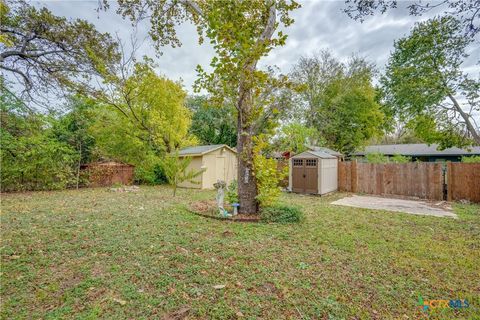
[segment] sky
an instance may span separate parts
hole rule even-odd
[[[417,21],[425,20],[434,15],[435,11],[421,17],[410,16],[405,8],[408,2],[402,1],[399,8],[382,15],[378,14],[368,18],[362,23],[351,19],[341,10],[346,7],[344,1],[308,0],[310,1],[299,1],[302,7],[292,13],[295,23],[284,31],[289,35],[285,46],[274,49],[269,56],[262,59],[259,65],[261,67],[272,65],[279,67],[282,73],[288,73],[301,56],[308,56],[323,49],[328,49],[341,60],[345,60],[354,53],[363,57],[377,66],[378,71],[382,71],[393,48],[394,40],[406,36]],[[47,6],[53,13],[70,18],[86,19],[95,25],[99,31],[118,35],[127,45],[132,34],[136,34],[137,38],[142,44],[138,51],[138,56],[145,55],[155,59],[158,65],[157,72],[173,80],[181,80],[186,90],[192,93],[192,86],[196,78],[195,68],[199,64],[208,70],[210,60],[213,56],[213,49],[207,44],[199,45],[196,30],[192,25],[184,24],[177,29],[179,37],[183,44],[180,48],[163,47],[163,55],[157,57],[153,46],[148,37],[148,21],[141,22],[135,31],[130,22],[115,13],[114,7],[107,11],[96,12],[98,1],[67,0],[55,1],[33,1],[36,6]],[[477,77],[480,72],[480,66],[476,63],[480,54],[479,46],[470,48],[471,57],[464,63],[464,70]]]

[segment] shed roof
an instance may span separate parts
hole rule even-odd
[[[217,145],[208,145],[198,146],[188,147],[183,149],[179,151],[179,156],[198,156],[206,154],[212,152],[221,148],[224,147],[228,148],[232,152],[236,153],[238,152],[225,144],[219,144]]]
[[[336,156],[342,156],[342,153],[339,152],[328,148],[326,147],[311,146],[307,146],[307,148],[313,151],[319,151],[324,152],[331,155]]]
[[[426,144],[395,144],[391,145],[373,145],[365,147],[363,151],[357,152],[353,155],[364,155],[370,153],[381,153],[387,155],[393,155],[398,154],[408,156],[452,156],[475,155],[480,155],[480,146],[475,146],[464,149],[456,148],[458,147],[449,148],[442,150],[437,150],[438,144],[432,144],[430,145]]]
[[[336,159],[336,157],[332,155],[325,152],[319,151],[306,151],[292,157],[293,159],[298,158],[312,158],[331,159]]]

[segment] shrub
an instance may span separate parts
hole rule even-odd
[[[480,156],[464,156],[461,158],[461,162],[464,163],[480,163]]]
[[[3,82],[0,78],[1,93],[0,98],[0,113],[1,117],[0,130],[0,166],[1,170],[0,187],[1,192],[15,191],[60,189],[76,185],[76,172],[80,156],[73,147],[64,141],[60,141],[51,128],[57,123],[54,118],[28,110],[22,102],[10,94],[8,90],[4,90]]]
[[[2,172],[1,177],[1,192],[32,190],[46,190],[61,189],[75,185],[75,172],[74,168],[78,160],[78,155],[71,147],[52,138],[42,132],[31,136],[26,136],[14,137],[7,132],[2,130],[0,134],[0,140],[2,147],[0,151],[0,156]]]
[[[154,177],[154,183],[157,184],[167,184],[168,182],[167,177],[165,173],[164,169],[160,164],[156,164],[153,169]]]
[[[233,180],[229,185],[226,191],[226,199],[229,204],[236,203],[240,202],[239,201],[238,196],[238,184],[237,180]]]
[[[268,144],[264,135],[254,136],[254,147],[253,151],[254,155],[253,161],[254,167],[254,172],[256,179],[258,192],[257,199],[261,207],[266,207],[274,205],[276,203],[281,192],[280,182],[288,175],[288,166],[286,166],[281,170],[278,169],[278,165],[276,159],[265,157],[262,152],[267,148]]]
[[[399,164],[408,163],[412,161],[412,157],[400,155],[401,154],[395,154],[391,157],[390,158],[387,156],[381,153],[373,152],[374,153],[369,153],[365,155],[365,159],[364,159],[367,163],[380,164],[391,163],[395,163]]]
[[[297,223],[303,221],[303,213],[300,208],[286,205],[276,205],[272,206],[263,208],[260,212],[260,217],[263,222],[288,223]]]
[[[375,153],[369,153],[365,155],[365,158],[366,162],[371,163],[377,164],[380,163],[387,163],[388,161],[388,157],[381,153],[373,152]]]
[[[394,156],[389,159],[393,163],[397,163],[401,164],[404,163],[408,163],[412,161],[412,157],[400,155],[401,154],[397,154],[393,155]]]

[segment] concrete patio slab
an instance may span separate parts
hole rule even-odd
[[[440,217],[444,217],[457,218],[457,215],[449,209],[440,207],[425,201],[409,200],[368,196],[353,195],[333,202],[330,204],[361,208],[391,211],[396,212],[400,212],[418,215],[424,215]]]

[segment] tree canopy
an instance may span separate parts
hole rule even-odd
[[[192,96],[187,99],[187,105],[193,113],[192,117],[192,121],[190,129],[190,133],[198,138],[200,144],[225,144],[232,147],[235,147],[237,142],[237,133],[235,117],[236,113],[236,110],[233,106],[226,104],[219,106],[213,106],[205,96]]]
[[[191,120],[191,111],[185,106],[186,93],[180,84],[161,76],[157,75],[149,63],[136,63],[131,74],[120,82],[115,82],[109,95],[100,95],[98,100],[99,106],[95,109],[96,121],[89,131],[96,137],[97,153],[105,157],[123,161],[134,164],[138,167],[138,175],[144,182],[155,182],[154,168],[159,165],[160,158],[184,146],[195,144],[196,140],[189,132]]]
[[[344,10],[349,16],[357,20],[363,21],[365,17],[373,15],[377,12],[384,13],[392,9],[397,8],[402,5],[406,7],[411,15],[421,15],[435,9],[440,8],[444,10],[443,17],[452,17],[459,21],[461,28],[468,37],[473,38],[480,32],[480,5],[478,0],[450,0],[430,1],[421,0],[407,1],[403,2],[398,0],[375,0],[371,1],[357,0],[345,0],[347,6]]]
[[[108,33],[99,33],[92,24],[80,19],[72,20],[57,16],[44,7],[38,9],[22,0],[16,1],[8,1],[0,0],[1,35],[0,40],[0,67],[9,81],[14,82],[19,89],[19,95],[24,99],[39,101],[38,97],[48,92],[63,93],[63,89],[81,90],[94,77],[98,76],[113,63],[117,63],[120,57],[118,51],[117,44]]]
[[[395,49],[390,58],[386,68],[386,73],[382,80],[387,104],[393,108],[397,115],[413,129],[415,133],[429,143],[439,143],[442,147],[459,146],[473,143],[480,144],[480,136],[478,132],[478,126],[471,114],[480,111],[480,80],[472,78],[463,72],[461,68],[463,62],[468,55],[465,47],[474,40],[464,36],[461,32],[461,25],[459,21],[450,17],[443,17],[416,24],[409,36],[402,38],[395,42]]]
[[[307,127],[315,129],[318,134],[316,142],[344,153],[348,153],[365,144],[372,138],[381,134],[385,118],[382,107],[377,100],[377,92],[372,83],[373,67],[362,58],[352,57],[349,62],[343,63],[334,58],[329,52],[324,51],[314,56],[301,58],[294,68],[291,77],[302,89],[299,94],[301,100],[296,102],[304,111],[303,120]]]
[[[319,136],[317,130],[313,127],[309,127],[300,122],[296,121],[281,126],[276,139],[275,140],[275,144],[277,149],[283,151],[290,151],[294,153],[300,153],[306,150],[308,145],[323,145],[324,143]]]

